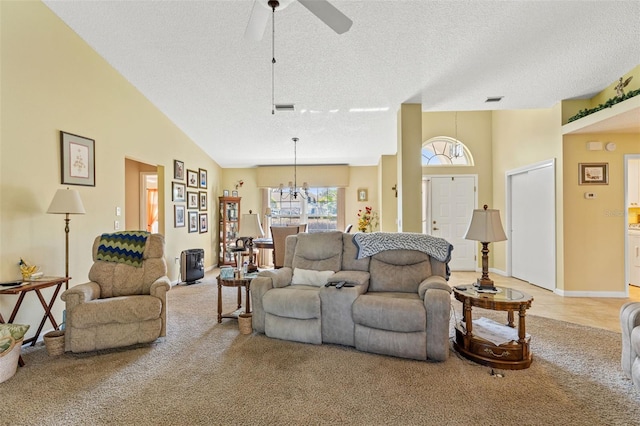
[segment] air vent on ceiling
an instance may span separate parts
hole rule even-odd
[[[486,101],[484,101],[488,103],[493,102],[500,102],[502,100],[503,96],[495,96],[493,97],[487,97]]]
[[[294,111],[295,109],[294,104],[276,104],[275,107],[276,111]]]

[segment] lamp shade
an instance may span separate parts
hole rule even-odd
[[[85,210],[79,193],[77,190],[73,190],[67,188],[67,189],[58,189],[47,211],[50,214],[85,214]]]
[[[250,214],[243,214],[241,219],[239,232],[237,237],[250,237],[254,238],[259,237],[263,237],[264,233],[259,220],[258,214],[248,213]]]
[[[494,242],[507,240],[501,223],[499,210],[495,209],[488,209],[486,204],[483,209],[475,209],[468,229],[464,238],[469,240],[473,240],[483,242]]]

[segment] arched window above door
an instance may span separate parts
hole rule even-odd
[[[422,143],[422,166],[473,166],[473,158],[467,147],[457,139],[445,136],[437,136]]]

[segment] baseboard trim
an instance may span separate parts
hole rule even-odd
[[[597,291],[567,291],[560,289],[555,289],[554,293],[564,297],[581,297],[604,298],[626,298],[629,296],[624,292]]]

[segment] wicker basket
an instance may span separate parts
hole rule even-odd
[[[17,369],[19,356],[20,356],[23,339],[18,340],[13,347],[13,348],[0,354],[0,383],[1,383],[9,379],[15,375]]]
[[[241,334],[251,334],[252,332],[252,314],[243,313],[238,316],[238,323],[239,329]]]
[[[46,333],[43,338],[46,348],[48,355],[52,356],[56,356],[64,354],[65,338],[65,332],[58,330]]]

